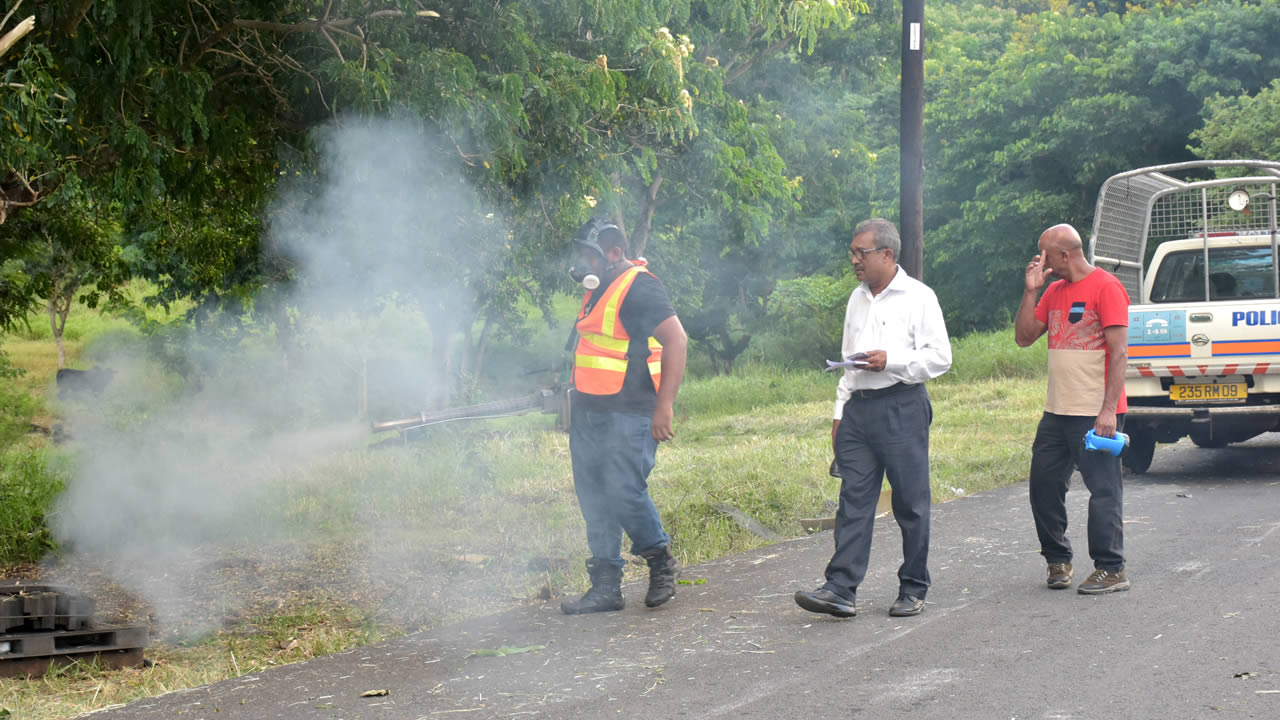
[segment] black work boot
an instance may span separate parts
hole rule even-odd
[[[580,599],[567,601],[561,604],[562,612],[566,614],[579,614],[616,611],[622,610],[626,603],[621,591],[622,570],[605,560],[592,557],[585,562],[591,581],[591,587]]]
[[[656,607],[670,600],[676,593],[676,579],[680,566],[667,545],[639,554],[646,560],[650,570],[649,587],[645,599],[646,607]]]

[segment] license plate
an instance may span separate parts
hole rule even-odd
[[[1247,383],[1240,382],[1238,383],[1222,383],[1210,384],[1206,383],[1186,384],[1175,384],[1170,387],[1169,398],[1175,402],[1210,401],[1245,401],[1247,393]]]

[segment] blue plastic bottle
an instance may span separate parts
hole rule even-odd
[[[1096,435],[1092,428],[1085,435],[1084,444],[1086,450],[1106,452],[1114,456],[1119,456],[1129,444],[1130,440],[1128,435],[1122,432],[1117,432],[1113,438],[1107,438]]]

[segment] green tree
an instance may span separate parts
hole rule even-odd
[[[288,167],[304,172],[319,165],[311,130],[341,117],[406,112],[427,119],[434,153],[470,183],[507,224],[506,230],[487,230],[478,251],[496,260],[490,273],[471,273],[466,281],[486,319],[507,319],[521,295],[550,296],[543,263],[526,262],[564,244],[565,233],[587,210],[583,197],[610,175],[599,167],[630,137],[661,144],[696,130],[683,77],[680,41],[648,24],[654,9],[644,3],[506,3],[494,9],[465,2],[444,3],[429,12],[406,0],[375,10],[358,1],[205,4],[195,0],[34,2],[35,27],[0,92],[0,108],[18,132],[0,135],[6,209],[33,209],[59,196],[66,202],[115,207],[126,232],[124,254],[136,273],[159,285],[158,302],[193,297],[197,316],[211,306],[243,311],[264,287],[290,280],[287,258],[259,244],[266,201],[274,189],[282,148],[295,148]],[[20,260],[5,266],[5,297],[26,301],[39,283],[26,281],[30,269]],[[0,238],[16,258],[32,258],[35,242],[8,222],[0,227]],[[283,323],[289,312],[255,305]],[[467,316],[454,325],[470,329]]]
[[[1187,140],[1201,122],[1196,110],[1212,95],[1256,91],[1280,73],[1280,50],[1270,38],[1270,28],[1280,25],[1280,5],[1215,2],[1098,16],[1068,11],[1022,15],[991,13],[989,19],[957,6],[947,6],[940,14],[948,27],[956,27],[933,44],[939,52],[927,65],[927,86],[937,89],[926,111],[927,155],[934,159],[927,177],[927,279],[937,289],[953,333],[1007,323],[1020,293],[1019,272],[1033,252],[1039,231],[1055,222],[1071,222],[1087,234],[1099,185],[1109,175],[1130,168],[1188,159]],[[949,13],[964,17],[953,24]]]
[[[85,196],[53,196],[36,208],[18,215],[12,223],[14,231],[34,239],[25,249],[24,272],[30,279],[29,288],[33,295],[43,298],[52,336],[57,349],[58,369],[66,366],[66,356],[63,335],[69,313],[75,300],[80,299],[95,308],[103,298],[119,303],[122,299],[119,290],[128,274],[117,241],[118,232],[110,212],[88,203]],[[80,202],[66,203],[67,197],[71,197]]]
[[[765,326],[770,296],[779,279],[829,266],[841,253],[832,242],[833,226],[853,227],[846,218],[846,196],[857,195],[870,184],[863,170],[876,155],[865,147],[868,124],[862,113],[871,104],[852,99],[854,88],[865,89],[876,68],[884,17],[867,15],[865,5],[823,7],[801,35],[784,26],[739,25],[736,33],[719,34],[712,19],[694,16],[690,33],[703,54],[701,68],[689,71],[698,90],[699,133],[669,152],[658,152],[650,174],[635,184],[642,188],[654,177],[672,179],[659,193],[634,193],[647,200],[641,214],[648,218],[659,205],[651,236],[660,241],[650,254],[674,294],[683,321],[697,349],[707,354],[715,371],[727,372]]]
[[[1246,93],[1227,97],[1216,95],[1206,100],[1204,111],[1204,126],[1192,132],[1191,138],[1196,144],[1191,148],[1199,157],[1214,159],[1247,158],[1280,160],[1280,78],[1254,95]]]

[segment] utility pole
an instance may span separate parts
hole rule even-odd
[[[924,229],[923,206],[923,113],[924,103],[923,80],[924,40],[923,34],[924,0],[903,0],[901,93],[900,100],[900,230],[902,245],[900,264],[909,275],[917,279],[923,279],[923,237]]]

